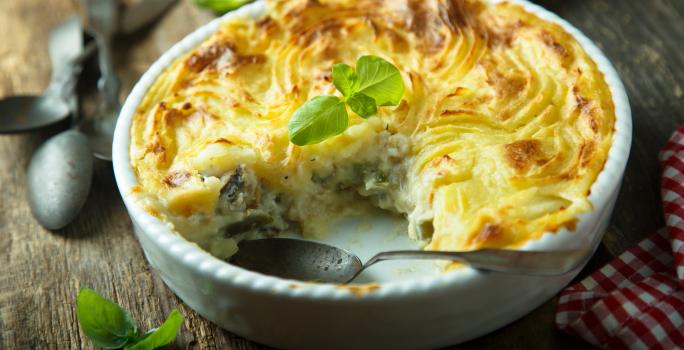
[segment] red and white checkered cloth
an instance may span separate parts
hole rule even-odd
[[[597,346],[608,349],[684,349],[684,125],[673,134],[660,155],[660,161],[663,169],[662,180],[662,197],[666,227],[652,234],[602,268],[580,282],[566,289],[561,293],[556,317],[556,325],[559,329],[580,337]]]

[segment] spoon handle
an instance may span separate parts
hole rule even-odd
[[[527,275],[548,276],[558,276],[571,271],[583,265],[591,257],[592,250],[587,247],[573,250],[547,251],[526,251],[495,249],[487,249],[459,252],[437,251],[395,251],[381,252],[374,256],[363,266],[362,270],[380,261],[400,259],[436,260],[446,260],[459,261],[467,264],[474,268],[484,270]]]
[[[111,49],[112,43],[112,37],[116,30],[116,26],[119,16],[119,3],[115,0],[83,0],[87,10],[89,28],[98,46],[99,52],[99,65],[101,73],[101,77],[99,83],[99,88],[103,92],[105,108],[109,110],[116,110],[120,109],[119,100],[120,82],[116,76]]]
[[[73,61],[83,52],[83,32],[80,18],[74,15],[64,22],[53,29],[50,33],[48,44],[49,50],[49,55],[52,65],[52,81],[59,77],[59,75],[63,75],[65,70],[68,72],[73,65]]]

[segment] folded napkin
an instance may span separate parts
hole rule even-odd
[[[597,346],[608,349],[684,349],[684,125],[671,136],[659,158],[663,169],[661,187],[662,201],[667,226],[655,232],[590,276],[563,291],[560,296],[556,317],[556,325],[559,329],[582,338]]]

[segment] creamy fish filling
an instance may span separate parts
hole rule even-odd
[[[408,215],[416,207],[406,200],[409,186],[406,179],[406,156],[407,146],[396,146],[407,141],[404,137],[383,132],[378,136],[380,147],[375,151],[364,149],[365,156],[351,157],[353,159],[366,159],[362,161],[353,160],[343,164],[332,163],[318,168],[311,173],[304,191],[291,192],[274,190],[258,177],[256,171],[244,164],[239,165],[231,171],[220,177],[222,185],[215,211],[211,217],[205,218],[215,223],[208,227],[216,227],[215,237],[198,243],[216,255],[221,256],[231,255],[232,245],[227,247],[227,251],[222,251],[215,243],[228,239],[239,240],[274,236],[285,231],[303,232],[305,236],[322,236],[336,216],[355,212],[354,208],[365,208],[358,202],[369,201],[374,206],[400,214]],[[429,233],[421,232],[415,236],[425,239],[429,238]],[[189,219],[181,216],[172,218],[176,222],[183,222]],[[410,225],[419,229],[426,227],[424,223]],[[310,158],[311,163],[318,160]]]

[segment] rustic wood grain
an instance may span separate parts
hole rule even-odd
[[[25,199],[25,171],[32,152],[49,136],[60,130],[55,128],[34,134],[0,136],[0,301],[0,349],[93,348],[78,328],[73,301],[79,288],[87,286],[96,289],[131,311],[142,329],[159,325],[172,308],[178,308],[186,317],[186,322],[172,348],[223,349],[257,349],[263,347],[233,335],[204,320],[176,298],[150,269],[136,240],[116,188],[110,163],[98,162],[93,187],[84,211],[74,223],[63,230],[52,232],[42,229],[32,217]],[[628,168],[609,231],[597,253],[581,276],[585,276],[662,224],[662,214],[659,204],[657,153],[675,127],[684,121],[684,53],[681,46],[684,41],[684,1],[676,0],[538,0],[540,4],[561,15],[594,39],[616,66],[628,90],[634,116],[634,140]],[[47,54],[47,36],[51,28],[78,10],[79,0],[1,0],[0,5],[0,96],[40,93],[49,80],[50,70]],[[131,36],[116,38],[116,63],[126,91],[161,53],[189,32],[212,18],[211,14],[198,9],[187,0],[175,4],[161,21]],[[459,346],[453,349],[576,349],[589,347],[586,343],[555,330],[553,324],[556,300],[551,300],[520,320],[494,333]]]

